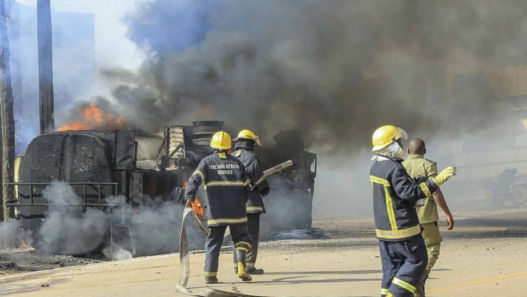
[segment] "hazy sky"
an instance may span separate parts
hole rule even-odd
[[[135,45],[126,38],[126,27],[122,23],[122,19],[136,7],[137,3],[146,1],[148,0],[51,0],[52,9],[54,9],[58,12],[77,12],[94,13],[95,17],[95,36],[96,58],[97,66],[118,66],[132,69],[138,66],[142,59],[142,54],[137,49]],[[19,2],[28,5],[36,6],[36,0],[16,0]]]

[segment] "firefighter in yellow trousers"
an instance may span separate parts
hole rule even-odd
[[[423,277],[423,284],[438,258],[440,253],[440,244],[442,240],[438,224],[439,218],[438,216],[437,205],[439,205],[446,215],[446,219],[448,225],[447,229],[452,230],[454,226],[454,220],[452,215],[441,191],[438,186],[435,192],[426,200],[424,206],[416,208],[417,213],[420,224],[423,230],[422,234],[426,245],[428,256],[428,263],[426,269],[426,273]],[[425,143],[422,139],[416,138],[409,143],[408,148],[409,157],[402,163],[409,175],[413,178],[420,176],[429,179],[435,178],[438,174],[437,170],[436,163],[424,158],[426,151]]]

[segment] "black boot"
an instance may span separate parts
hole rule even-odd
[[[237,263],[237,273],[240,278],[244,281],[251,281],[252,277],[247,273],[245,265],[246,257],[246,252],[242,250],[236,250],[236,258],[238,262]]]
[[[246,271],[250,274],[256,275],[260,275],[264,274],[264,270],[255,267],[254,264],[247,264],[246,267]]]
[[[218,283],[218,281],[217,277],[205,277],[205,283],[208,284],[214,284]]]
[[[217,274],[217,272],[215,272],[205,271],[205,283],[208,284],[213,284],[218,283]]]

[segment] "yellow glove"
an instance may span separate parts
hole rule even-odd
[[[449,166],[440,172],[436,177],[432,179],[434,183],[438,186],[440,186],[446,182],[449,178],[455,175],[456,175],[456,168],[453,166]]]

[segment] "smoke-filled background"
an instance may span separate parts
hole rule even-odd
[[[271,137],[283,127],[299,128],[303,131],[307,149],[318,153],[320,163],[315,198],[315,214],[368,215],[371,211],[368,177],[371,133],[380,125],[393,124],[402,127],[413,137],[423,137],[429,144],[429,157],[440,160],[439,169],[461,161],[454,156],[471,152],[455,149],[488,146],[495,135],[521,135],[525,89],[522,84],[527,44],[527,3],[523,1],[368,1],[202,0],[152,0],[135,2],[123,7],[127,12],[122,20],[127,36],[144,58],[138,69],[100,63],[96,75],[112,92],[103,99],[91,99],[84,93],[71,97],[81,102],[63,108],[59,105],[57,123],[75,120],[79,107],[99,100],[112,113],[125,118],[130,126],[148,132],[157,132],[166,124],[186,124],[194,120],[218,119],[226,121],[230,127],[251,129],[264,138],[264,145],[272,145]],[[121,43],[115,43],[115,48],[106,48],[108,56],[119,53]],[[467,143],[458,142],[478,136],[484,140]]]
[[[466,1],[454,4],[437,1],[422,3],[414,1],[259,1],[179,1],[157,0],[141,4],[139,9],[125,20],[131,40],[147,52],[149,56],[137,74],[108,72],[109,78],[127,81],[113,91],[116,101],[131,122],[155,132],[166,123],[188,119],[217,117],[240,127],[250,127],[265,135],[285,126],[301,127],[312,145],[341,153],[369,145],[364,143],[379,124],[392,123],[405,127],[411,132],[424,131],[430,135],[440,130],[479,127],[489,122],[489,105],[495,97],[490,89],[461,90],[472,92],[457,94],[448,91],[456,74],[486,70],[493,67],[505,66],[524,61],[525,29],[523,2],[509,2],[490,7],[479,1]],[[466,119],[469,113],[477,116]]]
[[[499,68],[524,64],[527,60],[524,49],[527,42],[526,3],[519,1],[500,3],[489,1],[465,1],[459,2],[427,1],[182,1],[157,0],[140,4],[140,9],[126,18],[129,37],[149,55],[137,73],[125,73],[115,70],[106,72],[109,79],[123,82],[113,93],[116,104],[131,123],[154,132],[166,123],[213,118],[225,120],[233,127],[248,128],[269,137],[283,127],[301,128],[309,148],[321,156],[321,164],[317,182],[315,213],[363,214],[370,214],[370,197],[367,180],[371,134],[378,126],[390,123],[406,128],[411,137],[420,136],[429,142],[431,156],[438,152],[438,145],[445,140],[475,135],[521,131],[520,116],[509,123],[505,118],[512,104],[502,99],[508,92]]]
[[[107,258],[124,259],[133,257],[130,253],[130,243],[128,229],[118,227],[125,224],[130,225],[133,231],[132,239],[135,245],[137,255],[146,255],[159,254],[177,251],[179,247],[179,232],[183,210],[183,205],[170,201],[152,200],[147,206],[137,209],[126,203],[124,196],[110,197],[106,199],[111,207],[99,208],[85,208],[81,206],[82,200],[68,184],[55,182],[43,191],[43,197],[47,199],[52,206],[48,207],[46,218],[37,234],[23,233],[17,234],[20,223],[14,220],[0,224],[0,248],[5,248],[13,245],[18,238],[42,251],[67,255],[82,255],[101,250]],[[189,232],[188,237],[190,248],[202,248],[204,241],[204,237],[198,230],[194,230],[194,226],[190,226],[193,232]],[[112,249],[110,225],[117,226],[113,231],[114,244]],[[38,238],[38,243],[33,243],[33,238]]]

